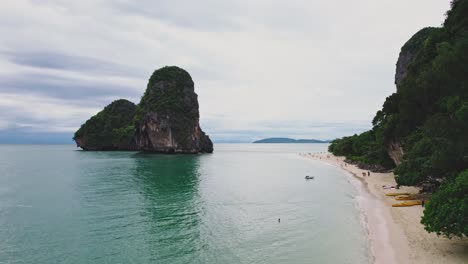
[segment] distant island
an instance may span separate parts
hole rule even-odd
[[[328,143],[330,142],[329,140],[325,140],[307,139],[301,139],[281,138],[265,138],[267,139],[263,139],[252,142],[255,143]]]

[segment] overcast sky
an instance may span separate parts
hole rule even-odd
[[[228,1],[216,0],[183,1],[179,0],[79,0],[15,0],[1,2],[0,13],[0,142],[18,142],[42,138],[43,142],[70,141],[74,131],[85,121],[115,99],[125,98],[137,103],[145,89],[148,78],[155,69],[168,65],[175,65],[185,69],[192,75],[199,98],[202,128],[216,141],[237,140],[248,141],[265,137],[280,136],[303,138],[329,139],[361,132],[370,128],[372,118],[387,96],[395,91],[394,78],[395,65],[401,46],[418,30],[427,26],[441,26],[450,0],[342,0],[338,1],[316,0],[291,0],[287,1],[247,0]]]

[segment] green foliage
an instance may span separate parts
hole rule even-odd
[[[446,182],[441,186],[437,192],[433,194],[430,201],[425,206],[424,215],[422,218],[421,223],[425,225],[425,229],[429,232],[436,232],[438,236],[442,234],[450,238],[454,236],[463,237],[463,236],[468,237],[468,169],[458,174],[456,178]]]
[[[126,127],[114,128],[112,131],[112,138],[113,142],[112,143],[114,146],[118,146],[123,144],[126,145],[130,145],[133,139],[134,134],[135,132],[135,128],[133,124],[131,124]]]
[[[464,0],[451,0],[451,9],[447,13],[447,18],[444,23],[444,26],[449,33],[454,34],[458,34],[462,32],[466,34],[466,30],[468,27],[468,2]]]
[[[392,168],[395,165],[388,155],[383,143],[381,143],[382,137],[377,134],[374,130],[371,130],[360,134],[333,140],[329,147],[329,151],[338,156],[345,156],[349,160],[357,161],[362,163],[371,164],[378,164],[388,169]]]
[[[195,117],[195,113],[192,113],[193,105],[184,101],[186,96],[183,90],[189,87],[193,87],[194,83],[189,74],[184,70],[175,66],[167,66],[155,71],[149,79],[146,91],[141,99],[135,118],[136,123],[140,120],[144,113],[151,112],[157,112],[161,114],[170,113],[183,113],[183,115],[191,118]]]
[[[434,33],[434,31],[438,30],[437,28],[431,27],[428,27],[424,28],[419,31],[408,40],[400,50],[405,51],[414,52],[421,48],[422,45],[424,45],[428,37]]]
[[[452,9],[448,12],[443,28],[425,28],[413,36],[402,48],[402,53],[408,52],[413,55],[406,70],[406,75],[399,84],[397,92],[386,98],[382,110],[378,111],[372,122],[373,129],[358,136],[347,137],[336,140],[330,145],[330,151],[338,155],[344,155],[349,158],[367,163],[383,163],[384,159],[377,158],[383,146],[387,146],[392,142],[398,142],[403,146],[405,154],[401,163],[395,170],[397,184],[403,185],[418,185],[425,182],[439,183],[446,182],[434,195],[422,221],[428,231],[458,236],[467,234],[467,212],[468,148],[468,0],[454,0],[451,5]]]
[[[132,103],[124,99],[120,99],[113,102],[107,106],[100,112],[86,121],[74,135],[74,140],[79,139],[83,141],[85,145],[94,147],[92,148],[109,149],[113,149],[122,146],[127,147],[132,144],[133,134],[135,129],[132,123],[136,106]]]

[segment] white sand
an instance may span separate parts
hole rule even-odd
[[[392,204],[400,202],[384,194],[391,192],[405,192],[417,194],[419,189],[412,187],[402,187],[398,190],[394,189],[382,189],[383,185],[396,185],[393,173],[373,173],[369,176],[363,176],[362,173],[367,171],[362,170],[351,164],[345,165],[343,157],[336,157],[329,153],[319,153],[317,154],[302,154],[303,156],[328,163],[344,170],[355,176],[363,184],[356,184],[359,192],[358,201],[366,219],[369,236],[371,254],[374,259],[374,263],[407,263],[416,264],[420,263],[447,264],[468,264],[468,239],[449,239],[428,233],[420,222],[423,211],[423,206],[401,207],[391,207]]]

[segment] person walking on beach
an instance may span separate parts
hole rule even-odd
[[[368,171],[368,176],[370,176],[370,171]]]

